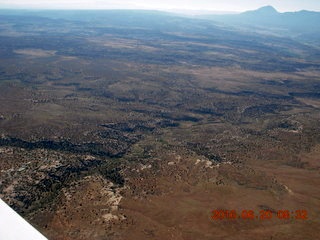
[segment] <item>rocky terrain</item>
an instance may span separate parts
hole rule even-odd
[[[287,38],[229,29],[209,20],[185,18],[165,13],[143,11],[59,12],[24,12],[0,13],[0,197],[51,240],[114,239],[170,239],[174,240],[215,239],[246,239],[285,240],[316,239],[319,231],[320,195],[319,185],[320,181],[320,81],[320,50],[315,46]],[[239,215],[238,219],[212,220],[212,210],[235,210]],[[240,215],[243,210],[255,212],[257,219],[243,219]],[[289,210],[292,217],[288,219],[278,219],[278,210]],[[307,219],[295,219],[294,212],[302,210],[307,212]],[[273,219],[259,219],[260,211],[271,211]]]

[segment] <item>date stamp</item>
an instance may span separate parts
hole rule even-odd
[[[235,220],[239,219],[244,220],[269,220],[273,219],[286,220],[294,219],[292,220],[307,220],[308,218],[308,214],[307,210],[301,209],[292,211],[283,209],[283,210],[274,211],[268,210],[261,210],[257,211],[251,210],[241,210],[243,211],[229,210],[216,209],[211,212],[211,214],[210,218],[215,221],[224,220]]]

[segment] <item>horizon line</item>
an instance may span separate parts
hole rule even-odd
[[[212,9],[196,9],[174,8],[120,8],[60,8],[42,7],[22,7],[4,6],[0,6],[0,10],[8,10],[31,11],[110,11],[115,10],[122,11],[120,10],[133,11],[154,11],[165,12],[190,14],[203,13],[229,14],[237,14],[251,11],[255,11],[265,7],[271,7],[275,9],[278,13],[291,13],[304,11],[315,12],[320,12],[320,11],[311,10],[303,9],[295,11],[279,11],[274,7],[270,5],[266,5],[255,9],[250,9],[243,11],[232,11]]]

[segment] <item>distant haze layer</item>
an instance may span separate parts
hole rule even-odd
[[[149,1],[141,0],[70,0],[66,1],[62,0],[0,0],[0,8],[7,8],[48,9],[46,8],[53,9],[156,9],[160,10],[179,9],[189,10],[224,11],[243,11],[255,9],[267,5],[271,5],[281,12],[305,10],[320,11],[320,0],[239,0],[223,0],[225,1],[217,0],[147,0]]]

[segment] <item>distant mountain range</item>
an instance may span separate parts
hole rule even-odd
[[[20,16],[22,21],[27,21],[26,16],[44,18],[58,21],[76,21],[88,24],[99,21],[103,24],[115,25],[116,27],[122,26],[133,25],[139,28],[161,31],[168,31],[175,32],[187,28],[201,32],[204,28],[215,29],[215,32],[220,31],[228,31],[239,30],[246,33],[251,32],[279,37],[285,37],[293,39],[305,44],[307,43],[320,48],[320,12],[307,11],[289,12],[281,13],[271,6],[266,6],[255,10],[241,13],[225,14],[218,13],[197,15],[192,17],[175,13],[146,10],[101,10],[97,11],[91,10],[23,10],[0,10],[0,17]]]
[[[320,12],[316,12],[303,10],[296,12],[291,12],[279,13],[276,9],[271,6],[266,6],[255,10],[237,14],[213,15],[203,15],[199,17],[201,18],[210,19],[221,23],[226,24],[237,27],[240,27],[247,30],[264,32],[265,33],[271,33],[282,36],[290,37],[302,40],[308,39],[308,41],[315,44],[320,45],[320,30],[319,26],[320,20]]]
[[[320,16],[320,12],[305,11],[280,13],[276,11],[272,6],[266,6],[254,11],[245,12],[239,15],[237,19],[247,23],[252,24],[258,25],[265,24],[270,27],[281,27],[296,31],[310,31],[319,30]]]

